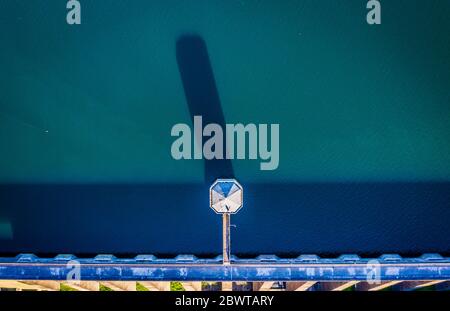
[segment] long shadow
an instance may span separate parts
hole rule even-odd
[[[192,120],[194,116],[203,116],[203,124],[214,123],[219,124],[224,130],[225,126],[225,120],[210,60],[205,42],[199,35],[183,35],[176,41],[176,57],[186,99]],[[222,160],[204,160],[205,170],[205,182],[209,184],[218,178],[233,178],[234,174],[231,161],[226,159]]]

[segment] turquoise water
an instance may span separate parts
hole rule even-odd
[[[449,251],[450,191],[450,22],[450,3],[446,1],[383,1],[382,6],[382,25],[367,26],[365,1],[128,1],[110,0],[82,1],[82,23],[78,26],[67,26],[65,1],[25,1],[1,0],[0,5],[0,219],[11,224],[11,233],[0,237],[0,251],[83,252],[112,252],[211,253],[220,252],[220,221],[208,208],[208,169],[203,160],[175,161],[170,154],[172,126],[177,123],[193,124],[177,59],[176,43],[181,36],[194,35],[204,40],[213,74],[223,120],[227,123],[280,123],[280,165],[276,171],[259,171],[259,161],[231,160],[233,174],[246,188],[246,208],[236,218],[235,246],[238,252],[396,252]],[[255,232],[263,222],[268,230]],[[159,240],[161,229],[166,238],[164,243]]]
[[[248,181],[323,181],[450,180],[450,96],[448,89],[450,80],[449,5],[446,1],[390,1],[382,6],[382,26],[369,27],[365,20],[365,1],[354,1],[345,4],[337,1],[247,1],[100,1],[82,2],[82,25],[67,26],[65,1],[2,1],[1,14],[2,49],[0,82],[2,91],[0,145],[3,151],[0,166],[0,181],[7,182],[201,182],[203,165],[201,161],[173,161],[170,155],[171,138],[170,129],[176,122],[191,123],[175,57],[175,42],[180,35],[196,33],[206,41],[226,123],[280,123],[280,165],[277,171],[260,172],[258,161],[233,161],[237,178]]]

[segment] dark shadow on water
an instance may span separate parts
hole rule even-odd
[[[200,36],[194,35],[184,35],[179,38],[176,43],[176,56],[180,74],[185,94],[191,117],[198,116],[203,116],[203,125],[214,123],[219,124],[224,129],[226,124],[210,60],[205,42]],[[232,178],[234,176],[231,160],[210,160],[205,162],[205,181],[208,185],[218,178]]]
[[[428,252],[450,253],[450,237],[448,223],[450,216],[450,183],[303,183],[261,184],[243,183],[245,190],[245,207],[231,220],[237,227],[232,229],[232,249],[234,254],[245,256],[266,253],[273,253],[283,256],[310,253],[332,256],[348,253],[366,254],[399,253],[404,255]],[[173,255],[191,253],[202,256],[221,254],[221,218],[209,209],[208,184],[29,184],[25,185],[0,185],[0,207],[2,218],[10,220],[13,230],[13,240],[0,240],[0,253],[80,253],[85,254],[112,253],[118,255],[152,253],[159,255]]]

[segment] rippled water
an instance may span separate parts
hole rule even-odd
[[[232,252],[243,254],[275,253],[282,254],[401,253],[450,252],[450,76],[449,3],[444,1],[391,1],[382,3],[382,25],[370,26],[365,22],[365,2],[313,1],[139,1],[99,0],[82,2],[82,24],[76,27],[65,24],[65,1],[5,1],[0,3],[0,151],[0,253],[32,252],[39,253],[95,253],[218,254],[221,250],[221,219],[208,208],[208,187],[216,177],[235,176],[245,188],[245,208],[232,218]],[[192,124],[193,114],[215,123],[280,123],[280,167],[274,171],[259,171],[259,161],[174,161],[170,154],[172,126],[178,122]]]

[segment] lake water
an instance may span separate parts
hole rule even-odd
[[[226,1],[82,1],[82,25],[67,26],[65,2],[54,0],[36,2],[6,0],[0,3],[0,253],[11,254],[20,252],[93,254],[102,253],[127,254],[135,253],[212,255],[221,253],[221,218],[209,208],[208,188],[215,178],[235,176],[244,187],[244,207],[232,220],[232,251],[240,255],[314,253],[334,256],[344,253],[373,254],[388,253],[417,254],[427,252],[450,253],[450,39],[449,1],[391,1],[382,3],[382,25],[370,26],[366,23],[366,1]],[[274,171],[260,171],[259,160],[206,161],[202,160],[173,160],[170,151],[174,139],[169,132],[176,123],[192,124],[193,115],[202,115],[206,123],[280,124],[280,166]]]

